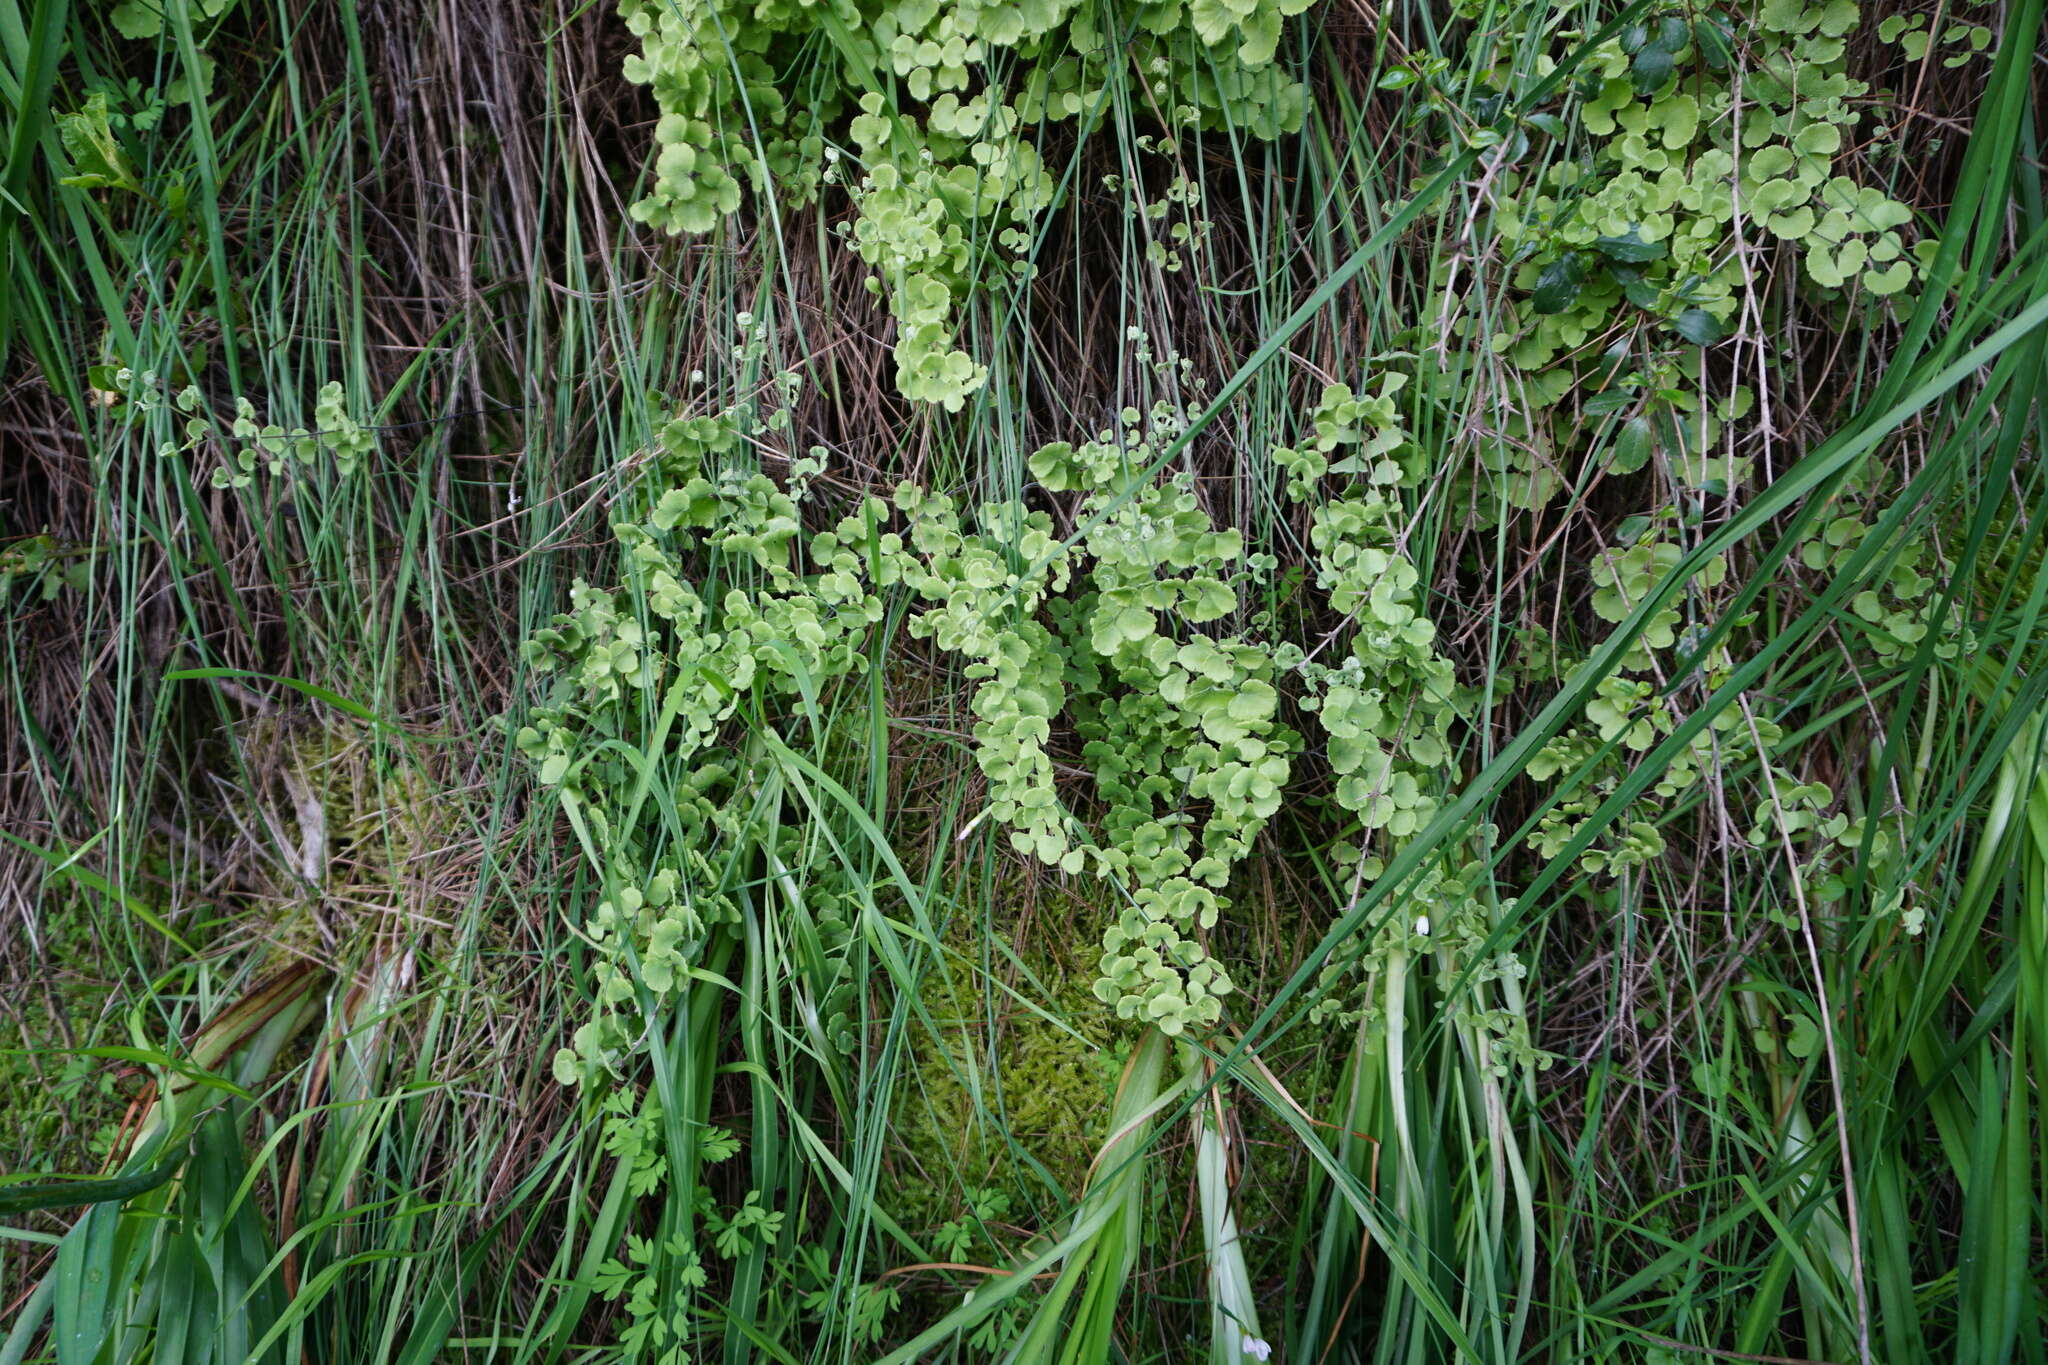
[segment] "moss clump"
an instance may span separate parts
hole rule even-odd
[[[121,1092],[121,1069],[79,1052],[86,1047],[127,1041],[118,1032],[118,1016],[110,1011],[99,920],[86,894],[55,879],[46,885],[36,910],[35,935],[18,968],[19,978],[0,981],[15,1006],[6,1013],[8,1040],[0,1046],[0,1171],[95,1171],[109,1149],[127,1099]]]
[[[946,971],[927,976],[921,998],[938,1034],[921,1028],[899,1087],[894,1118],[897,1206],[890,1211],[909,1229],[952,1259],[997,1260],[1078,1199],[1101,1140],[1113,1093],[1136,1028],[1108,1016],[1092,993],[1097,948],[1087,929],[1097,917],[1079,902],[1041,887],[1020,887],[1017,895],[996,895],[991,904],[1038,904],[1007,921],[957,927],[948,935]],[[1032,977],[1017,969],[1016,960],[1028,964]]]
[[[265,943],[258,973],[306,958],[332,966],[348,958],[352,949],[387,938],[414,919],[423,899],[437,891],[424,854],[451,846],[450,808],[429,758],[402,736],[377,737],[358,725],[307,708],[287,707],[243,721],[228,741],[235,751],[222,761],[242,774],[232,813],[218,812],[209,832],[233,840],[231,831],[269,829],[273,840],[243,876],[235,924]]]

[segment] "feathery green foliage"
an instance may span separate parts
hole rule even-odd
[[[2048,1284],[2048,682],[2041,448],[2048,267],[2039,144],[2042,5],[1839,0],[1346,6],[1291,0],[636,0],[595,7],[1,3],[0,576],[9,694],[0,708],[0,884],[11,919],[0,1101],[0,1361],[693,1361],[2038,1361]]]

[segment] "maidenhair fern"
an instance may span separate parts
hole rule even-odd
[[[1600,427],[1583,419],[1613,416],[1625,426],[1608,448],[1608,469],[1634,473],[1657,450],[1704,484],[1716,476],[1702,468],[1732,407],[1702,409],[1696,348],[1719,341],[1764,305],[1746,293],[1766,253],[1794,253],[1810,293],[1880,300],[1909,289],[1932,241],[1914,238],[1911,210],[1858,171],[1857,144],[1886,136],[1865,117],[1870,87],[1848,74],[1848,45],[1864,20],[1856,0],[1757,0],[1702,8],[1658,7],[1590,50],[1564,100],[1527,116],[1505,140],[1489,141],[1481,200],[1445,211],[1445,229],[1464,236],[1483,220],[1491,243],[1475,274],[1456,252],[1436,256],[1433,313],[1415,333],[1435,363],[1419,371],[1431,392],[1450,400],[1504,359],[1514,400],[1492,415],[1504,438],[1484,444],[1481,506],[1539,507],[1562,486],[1561,457]],[[1491,107],[1511,98],[1531,44],[1540,44],[1537,75],[1582,41],[1610,11],[1557,12],[1541,6],[1466,7],[1476,56],[1492,52]],[[1440,81],[1447,74],[1422,61],[1402,74],[1410,82]],[[1433,108],[1467,107],[1446,90]]]
[[[352,415],[342,383],[330,381],[319,389],[313,427],[286,428],[274,422],[262,423],[253,401],[240,395],[231,400],[233,416],[224,419],[198,386],[189,384],[174,395],[166,395],[161,378],[153,371],[101,367],[94,371],[94,382],[106,385],[100,392],[121,400],[126,420],[139,422],[152,412],[164,410],[183,416],[182,440],[160,444],[158,455],[211,463],[210,482],[217,489],[248,489],[260,479],[281,480],[291,472],[327,464],[340,476],[352,473],[376,450],[376,431]]]
[[[1125,6],[1046,0],[1017,4],[951,0],[832,0],[828,3],[625,0],[620,9],[642,46],[626,63],[627,78],[649,87],[659,108],[652,184],[633,214],[670,232],[706,233],[753,195],[805,203],[838,175],[843,150],[856,156],[860,169],[846,178],[857,215],[843,228],[897,322],[895,353],[899,389],[912,399],[956,410],[986,380],[986,364],[957,345],[958,309],[976,289],[1004,276],[1027,277],[1032,227],[1057,190],[1038,150],[1052,125],[1093,123],[1114,76],[1123,76],[1176,129],[1226,128],[1268,139],[1299,127],[1305,93],[1274,61],[1286,17],[1306,9],[1310,0],[1152,0]],[[777,76],[801,64],[812,68],[811,89],[797,100]]]

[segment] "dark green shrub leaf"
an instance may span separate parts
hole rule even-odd
[[[1709,313],[1697,307],[1684,310],[1673,320],[1673,326],[1684,339],[1696,345],[1711,345],[1722,338],[1721,324]]]
[[[1642,95],[1653,95],[1668,82],[1675,68],[1675,58],[1673,52],[1657,46],[1646,46],[1635,57],[1632,64],[1632,74],[1637,92]]]
[[[1662,242],[1647,242],[1642,239],[1637,228],[1631,227],[1627,233],[1619,236],[1602,236],[1593,243],[1597,251],[1613,260],[1628,263],[1645,263],[1663,259],[1668,255],[1668,246]]]
[[[1615,388],[1596,393],[1583,404],[1583,411],[1586,415],[1595,417],[1612,415],[1630,406],[1635,400],[1634,390],[1626,388]]]
[[[1645,417],[1637,416],[1624,423],[1611,448],[1607,467],[1616,474],[1629,474],[1639,471],[1648,463],[1655,449],[1655,437],[1652,425]]]
[[[1733,36],[1726,19],[1717,13],[1711,13],[1696,22],[1693,27],[1693,39],[1704,65],[1717,72],[1728,70],[1733,54]]]
[[[1531,297],[1533,307],[1538,313],[1551,314],[1564,312],[1577,301],[1585,278],[1584,258],[1578,253],[1568,253],[1544,268],[1540,273]]]

